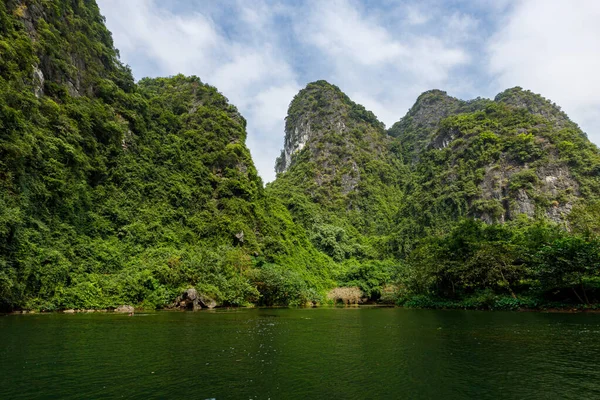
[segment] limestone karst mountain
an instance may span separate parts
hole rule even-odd
[[[403,226],[417,220],[422,230],[463,217],[477,217],[489,223],[507,221],[521,216],[546,219],[568,226],[570,214],[574,207],[585,207],[586,200],[594,200],[599,192],[597,148],[588,141],[584,133],[554,104],[538,95],[518,88],[510,89],[498,95],[495,100],[479,99],[464,101],[453,98],[438,89],[423,93],[407,114],[384,134],[383,125],[370,113],[347,98],[337,87],[321,81],[310,84],[292,101],[286,123],[285,147],[276,163],[278,179],[271,187],[276,188],[289,182],[286,191],[301,190],[312,199],[324,206],[335,204],[333,208],[348,216],[358,200],[396,189],[384,202],[393,204],[401,210],[396,222]],[[371,207],[370,219],[379,220]]]
[[[152,308],[166,307],[189,288],[221,305],[301,305],[328,302],[327,292],[337,286],[351,289],[336,292],[361,293],[360,301],[383,301],[433,307],[432,299],[444,299],[446,305],[478,308],[534,306],[524,300],[588,303],[600,300],[600,243],[600,151],[557,106],[538,95],[519,88],[508,89],[493,100],[461,101],[437,89],[423,93],[405,116],[388,130],[374,115],[327,81],[312,82],[291,100],[275,180],[264,188],[246,145],[246,121],[219,91],[196,77],[177,76],[134,81],[130,69],[122,64],[97,5],[91,0],[11,0],[0,3],[0,310],[29,309],[41,310],[111,308],[126,304]]]
[[[393,219],[403,198],[402,184],[407,170],[394,146],[393,140],[385,131],[384,124],[378,121],[374,114],[353,102],[337,87],[324,81],[309,84],[291,102],[286,120],[285,148],[276,162],[277,178],[267,189],[278,196],[290,210],[297,210],[294,214],[315,240],[316,246],[338,260],[361,254],[374,254],[373,246],[367,243],[367,236],[377,237],[380,242],[393,229]],[[322,237],[332,229],[337,232],[338,240],[344,243],[343,248],[332,247],[329,239]],[[386,258],[380,251],[376,251],[378,258]]]
[[[390,129],[389,133],[398,139],[404,155],[408,158],[416,178],[412,199],[421,201],[407,201],[406,205],[418,207],[406,212],[421,216],[425,210],[437,209],[444,211],[432,218],[471,216],[480,218],[489,223],[507,221],[523,215],[535,219],[546,218],[568,227],[572,209],[595,201],[600,188],[598,177],[598,148],[587,139],[585,134],[554,104],[538,95],[517,87],[499,94],[494,100],[478,99],[466,102],[451,98],[443,92],[435,91],[424,93],[404,118]],[[436,222],[422,219],[418,223],[428,225]]]

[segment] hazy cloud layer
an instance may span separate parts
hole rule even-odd
[[[131,66],[136,77],[173,75],[179,73],[199,76],[203,81],[215,86],[237,106],[248,121],[248,144],[263,180],[274,179],[273,163],[283,144],[285,114],[292,97],[308,82],[323,78],[337,85],[353,99],[371,110],[389,126],[403,116],[421,92],[435,87],[461,98],[492,97],[501,90],[517,85],[538,92],[562,106],[596,143],[600,142],[600,73],[600,24],[595,23],[600,16],[600,3],[594,0],[570,2],[560,0],[498,1],[455,1],[451,6],[441,0],[411,1],[362,1],[340,0],[290,2],[286,1],[209,1],[97,0],[123,60]]]
[[[489,73],[496,78],[493,87],[497,90],[514,86],[521,86],[541,94],[557,103],[576,122],[588,133],[588,137],[597,144],[600,143],[600,23],[600,0],[580,0],[569,2],[558,0],[532,0],[518,3],[506,18],[506,24],[491,37],[488,45],[489,53]]]

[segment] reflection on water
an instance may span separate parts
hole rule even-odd
[[[495,398],[562,399],[600,398],[600,314],[560,314],[414,310],[386,308],[330,309],[248,309],[211,312],[161,312],[129,316],[120,314],[30,315],[0,317],[0,399],[108,398],[279,399],[432,399]]]

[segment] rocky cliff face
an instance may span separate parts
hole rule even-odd
[[[536,168],[532,168],[504,163],[499,163],[494,165],[486,166],[486,172],[479,186],[480,194],[474,201],[486,202],[491,201],[501,205],[502,209],[496,214],[492,211],[482,209],[473,213],[486,222],[503,222],[513,219],[519,215],[524,215],[531,218],[544,217],[552,221],[563,224],[567,222],[569,214],[578,200],[579,193],[579,185],[570,172],[568,166],[561,163],[549,164]],[[523,188],[522,177],[527,177],[528,182]]]
[[[276,173],[283,173],[291,166],[292,160],[292,156],[302,150],[305,146],[310,136],[310,121],[303,122],[297,123],[292,127],[286,127],[286,131],[284,147],[280,155],[276,160],[275,169]]]
[[[284,148],[276,162],[275,169],[278,174],[291,170],[304,153],[304,162],[314,163],[315,167],[312,171],[312,177],[318,187],[329,186],[346,195],[356,190],[361,180],[361,166],[369,159],[385,159],[388,154],[387,147],[391,141],[384,131],[384,127],[371,112],[350,100],[339,88],[324,81],[318,81],[307,85],[291,102],[286,120]]]
[[[369,111],[349,99],[339,88],[324,81],[311,83],[296,95],[290,105],[286,122],[284,148],[276,163],[277,179],[267,186],[267,191],[285,204],[292,214],[305,228],[316,247],[336,260],[376,253],[366,237],[383,235],[391,230],[392,216],[396,213],[402,193],[400,181],[405,177],[398,154],[392,147],[393,139],[385,133],[384,125]]]
[[[389,221],[377,226],[397,227],[399,236],[406,238],[426,235],[428,231],[450,225],[462,217],[475,217],[489,223],[509,221],[524,217],[531,220],[546,219],[569,227],[571,211],[596,199],[600,193],[599,171],[600,161],[598,149],[586,139],[585,134],[554,104],[538,95],[517,87],[502,92],[493,100],[479,98],[468,101],[456,99],[439,90],[424,92],[405,116],[388,130],[387,138],[381,136],[382,126],[374,116],[352,102],[335,86],[320,81],[309,85],[299,93],[291,104],[286,123],[285,145],[275,167],[279,175],[271,188],[278,190],[281,197],[299,190],[322,207],[334,206],[343,211],[351,226],[357,220],[370,218]],[[385,215],[377,214],[383,207],[374,207],[365,197],[376,193],[388,193],[377,202],[390,206]]]
[[[443,208],[455,216],[464,215],[476,216],[487,222],[505,222],[522,214],[532,218],[546,218],[566,225],[569,214],[581,196],[580,183],[569,162],[571,147],[564,143],[575,143],[582,148],[590,151],[590,162],[595,164],[594,147],[574,123],[554,104],[538,95],[520,88],[513,88],[500,93],[494,101],[483,99],[463,101],[447,96],[445,92],[431,91],[424,93],[406,115],[388,131],[398,142],[411,165],[418,183],[430,187],[429,194],[437,198],[449,197],[456,200],[448,201]]]

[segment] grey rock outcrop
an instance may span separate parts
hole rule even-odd
[[[199,310],[203,308],[207,308],[211,309],[217,307],[218,304],[215,299],[207,295],[199,293],[195,288],[189,288],[184,291],[181,295],[176,298],[175,302],[171,304],[171,308],[178,308],[184,310]]]
[[[311,133],[310,121],[300,121],[296,124],[286,124],[285,140],[284,147],[279,157],[277,158],[275,168],[276,173],[283,173],[291,166],[292,160],[292,156],[302,150],[308,141]]]
[[[298,163],[310,163],[312,169],[303,179],[314,182],[315,186],[307,190],[312,197],[317,197],[318,188],[333,187],[335,195],[347,196],[357,192],[363,179],[362,168],[368,160],[387,161],[388,154],[387,147],[392,140],[385,132],[385,126],[377,120],[374,114],[351,100],[336,86],[324,81],[317,81],[309,84],[296,95],[290,105],[286,119],[284,147],[276,161],[275,170],[279,175],[288,171]]]
[[[439,154],[442,159],[446,157],[448,172],[440,183],[441,187],[469,193],[466,214],[480,218],[488,223],[512,220],[519,215],[525,215],[531,218],[546,218],[561,224],[568,224],[568,216],[581,195],[577,178],[571,171],[568,162],[558,149],[557,140],[563,130],[570,130],[586,136],[557,105],[537,94],[515,87],[498,94],[493,100],[479,98],[467,101],[456,99],[439,90],[432,90],[422,94],[404,117],[388,130],[388,135],[396,137],[405,160],[411,162],[415,168],[426,153],[430,161],[433,154]],[[529,120],[521,119],[520,125],[512,127],[489,125],[486,130],[463,128],[460,117],[475,118],[470,122],[477,126],[477,118],[498,120],[511,113],[518,115],[529,115]],[[471,163],[473,169],[479,169],[473,180],[477,187],[457,189],[468,183],[462,182],[455,171],[461,163]],[[490,143],[500,143],[494,155],[470,151],[470,146],[485,145],[481,135],[489,135]]]
[[[497,222],[504,222],[513,218],[520,214],[533,218],[537,216],[543,216],[557,223],[563,223],[575,204],[579,195],[579,185],[570,172],[568,166],[559,163],[555,164],[549,164],[533,169],[525,165],[506,163],[487,167],[485,175],[479,186],[481,192],[480,199],[487,202],[494,201],[503,208],[503,211],[494,213],[487,210],[476,211],[475,215],[488,223]],[[528,183],[527,187],[514,187],[514,181],[521,173],[532,171],[534,179]],[[539,202],[540,199],[546,199],[546,202]]]
[[[189,288],[183,292],[179,301],[180,308],[187,309],[198,310],[202,308],[199,299],[198,291],[194,288]]]
[[[212,309],[216,307],[218,305],[216,301],[212,298],[208,296],[202,294],[200,295],[199,296],[199,301],[202,306],[206,308]]]
[[[115,309],[114,312],[121,313],[134,313],[135,310],[133,306],[129,305],[121,305]]]
[[[39,98],[40,97],[44,95],[44,87],[45,79],[43,74],[41,70],[36,66],[34,66],[33,71],[34,92],[35,96]]]

